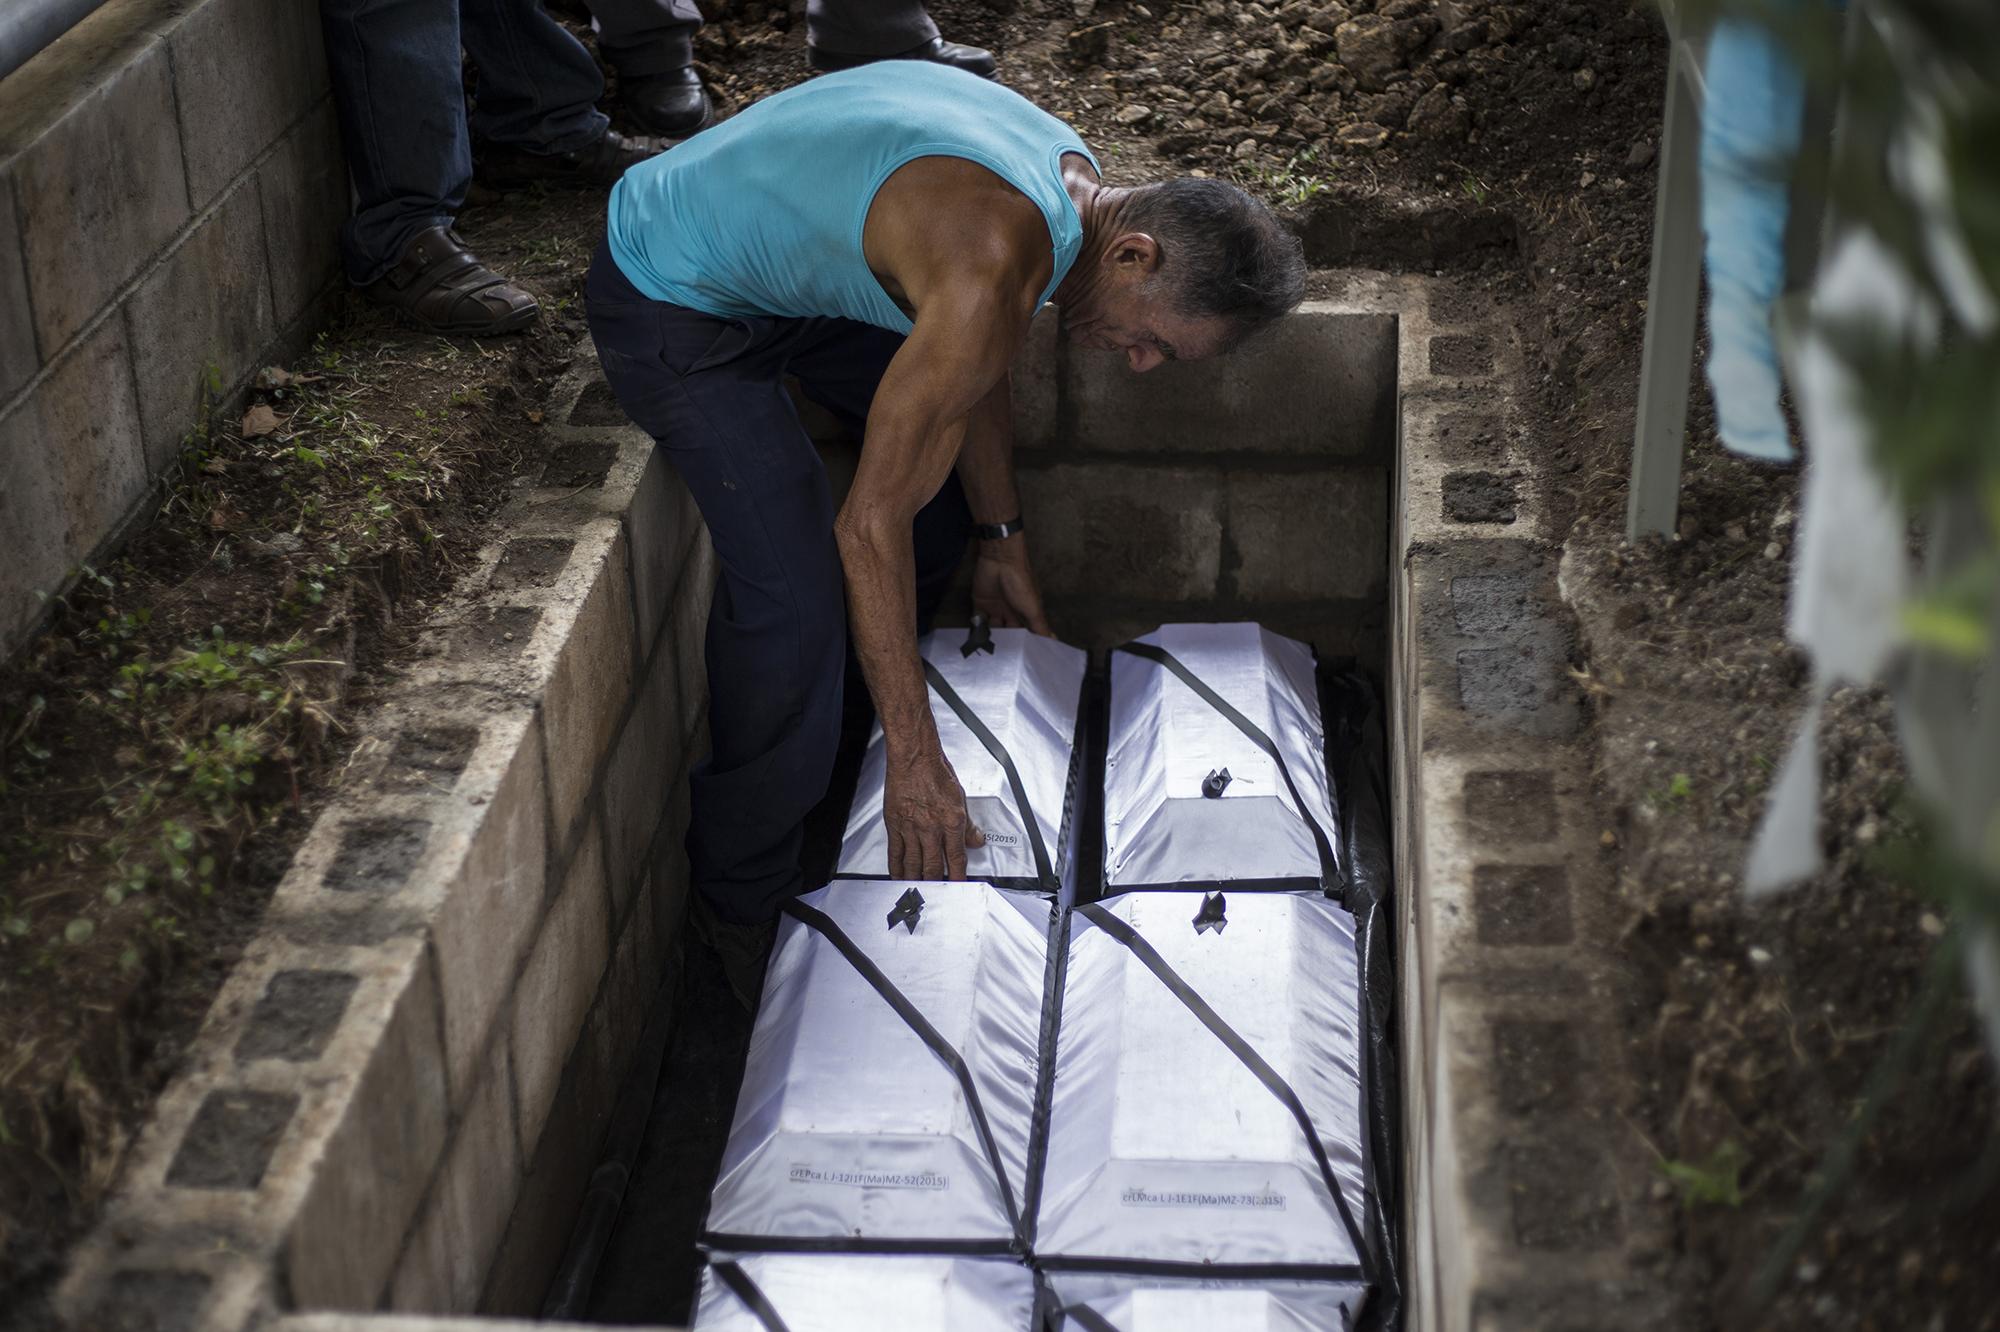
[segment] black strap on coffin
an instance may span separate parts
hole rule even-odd
[[[1282,756],[1271,737],[1169,652],[1155,645],[1135,642],[1122,645],[1114,649],[1151,661],[1172,673],[1199,697],[1234,726],[1274,762],[1300,816],[1306,823],[1314,840],[1321,868],[1322,886],[1332,891],[1340,882],[1338,864],[1329,836],[1311,813]]]
[[[1283,1077],[1190,986],[1144,938],[1125,921],[1098,904],[1079,905],[1076,910],[1133,953],[1288,1110],[1300,1128],[1364,1272],[1371,1267],[1369,1253],[1307,1109]]]
[[[993,733],[966,704],[932,663],[925,659],[923,664],[929,686],[981,743],[1003,769],[1030,843],[1038,877],[1046,891],[1055,892],[1060,889],[1035,813],[1030,804],[1022,780],[1010,754]]]
[[[992,1170],[1006,1213],[1008,1225],[1018,1244],[1025,1245],[1022,1217],[1009,1183],[997,1145],[967,1064],[959,1053],[873,961],[829,916],[795,899],[785,902],[783,910],[826,938],[954,1075],[964,1096],[983,1151]]]
[[[1084,1332],[1119,1332],[1116,1328],[1101,1314],[1087,1304],[1066,1305],[1059,1311],[1064,1319],[1073,1323]]]
[[[758,1320],[768,1332],[790,1332],[788,1326],[760,1289],[738,1263],[731,1261],[712,1262],[711,1267],[718,1279]]]

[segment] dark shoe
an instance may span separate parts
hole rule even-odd
[[[538,182],[576,188],[609,188],[631,167],[656,155],[668,146],[657,137],[627,136],[607,130],[604,136],[586,148],[566,153],[546,154],[531,152],[513,145],[483,144],[475,162],[475,175],[479,183],[495,189],[517,188]]]
[[[888,56],[851,54],[831,51],[808,44],[808,63],[815,70],[829,72],[852,68],[886,59],[930,61],[966,71],[987,78],[993,78],[997,71],[997,61],[990,51],[980,48],[947,42],[940,37],[933,37],[930,41],[912,49]]]
[[[660,74],[620,79],[619,98],[630,117],[647,133],[668,138],[686,138],[704,127],[711,113],[711,103],[698,73],[690,66]]]
[[[754,925],[744,925],[722,919],[700,893],[693,893],[690,913],[698,936],[719,958],[732,994],[753,1016],[758,1010],[766,968],[772,950],[776,929],[775,921]]]
[[[540,312],[535,298],[481,264],[454,231],[438,225],[419,233],[406,245],[396,264],[380,278],[362,289],[366,296],[398,310],[425,329],[444,334],[477,336],[509,333],[525,328]]]

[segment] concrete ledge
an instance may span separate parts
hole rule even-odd
[[[495,526],[505,533],[423,632],[430,651],[366,725],[343,788],[310,830],[271,901],[264,926],[215,1003],[180,1075],[162,1095],[99,1226],[79,1248],[56,1302],[77,1326],[106,1326],[137,1300],[164,1332],[240,1329],[293,1308],[532,1312],[566,1240],[574,1193],[587,1177],[636,1036],[675,961],[686,894],[686,769],[703,746],[701,644],[716,566],[684,491],[636,430],[609,428],[592,477],[524,488]],[[678,533],[679,568],[649,561],[650,578],[671,583],[640,616],[633,530]],[[552,401],[558,420],[597,372],[586,346]]]
[[[1538,1327],[1679,1327],[1672,1291],[1648,1288],[1633,1254],[1664,1248],[1664,1236],[1643,1233],[1648,1178],[1632,1169],[1617,1108],[1591,1093],[1626,1056],[1612,1023],[1619,973],[1615,894],[1597,844],[1581,698],[1569,672],[1573,622],[1556,584],[1557,551],[1543,541],[1548,478],[1519,439],[1514,397],[1522,364],[1516,332],[1481,302],[1438,284],[1428,286],[1428,300],[1402,302],[1402,386],[1392,598],[1392,729],[1400,931],[1407,1259],[1412,1328],[1466,1332]],[[1391,298],[1398,283],[1361,281],[1356,303]]]

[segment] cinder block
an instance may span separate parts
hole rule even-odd
[[[665,641],[655,653],[604,774],[602,800],[606,848],[606,867],[614,901],[614,919],[621,919],[642,876],[653,833],[666,811],[668,795],[685,770],[678,720],[680,662]]]
[[[325,1061],[334,1068],[350,1057],[367,1060],[340,1123],[331,1136],[287,1240],[286,1269],[293,1299],[302,1307],[374,1308],[395,1268],[405,1231],[429,1184],[446,1141],[449,1098],[444,1069],[436,972],[421,940],[407,939],[373,950],[377,963],[364,977]]]
[[[266,235],[275,320],[280,329],[291,324],[339,272],[337,232],[348,211],[348,177],[331,99],[323,100],[298,123],[258,169],[257,186]]]
[[[387,1308],[398,1312],[418,1314],[445,1314],[453,1311],[451,1292],[451,1253],[448,1210],[442,1189],[430,1194],[396,1265],[386,1299]]]
[[[1211,471],[1112,464],[1066,464],[1044,469],[1025,469],[1019,475],[1036,574],[1045,595],[1054,598],[1133,598],[1162,601],[1212,599],[1220,570],[1223,533],[1221,475]]]
[[[607,757],[633,691],[636,646],[627,548],[623,529],[605,519],[583,539],[557,589],[557,597],[577,601],[573,624],[551,669],[543,698],[542,720],[547,748],[552,818],[558,846],[583,815],[591,785]]]
[[[327,89],[329,80],[318,8],[311,0],[206,0],[194,7],[168,37],[190,198],[196,210],[206,207]]]
[[[58,459],[44,445],[37,402],[31,397],[19,400],[11,410],[0,416],[0,530],[10,534],[8,559],[0,562],[0,647],[11,648],[43,611],[43,597],[57,589],[70,565],[70,547]]]
[[[155,471],[167,466],[194,420],[210,366],[225,386],[236,383],[274,337],[275,326],[258,191],[247,181],[224,198],[217,207],[135,291],[126,306],[139,386],[139,399],[148,459]]]
[[[63,347],[173,236],[191,217],[165,43],[149,40],[103,48],[91,41],[58,43],[23,72],[10,76],[0,103],[0,161],[12,157],[5,169],[12,180],[36,335],[45,354]]]
[[[30,309],[26,273],[22,256],[22,243],[16,216],[11,177],[0,172],[0,403],[18,391],[43,364],[36,344]]]
[[[686,839],[690,815],[690,788],[687,776],[682,776],[669,797],[666,814],[656,835],[646,883],[647,905],[654,914],[656,934],[665,950],[671,952],[676,945],[685,919],[690,882],[690,868],[686,850]]]
[[[76,563],[86,558],[144,494],[149,480],[139,438],[139,419],[123,327],[115,319],[106,321],[63,356],[48,376],[0,422],[0,529],[14,536],[4,572],[0,572],[0,623],[9,638],[41,613],[41,594],[52,594]]]
[[[607,1030],[611,1054],[607,1070],[615,1088],[624,1078],[651,1007],[660,978],[659,961],[652,912],[639,909],[629,914],[614,947],[602,997],[607,1006]]]
[[[546,833],[542,748],[539,730],[524,718],[515,723],[488,727],[489,744],[495,743],[497,774],[489,778],[491,793],[457,875],[447,889],[432,926],[443,996],[446,1061],[455,1105],[462,1106],[494,1022],[505,1010],[522,959],[545,915]],[[473,773],[461,778],[460,792],[472,791]]]
[[[1045,306],[1035,316],[1024,344],[1017,353],[1010,369],[1014,440],[1018,447],[1035,448],[1056,447],[1060,442],[1058,435],[1060,317],[1056,308]]]
[[[1141,375],[1131,371],[1122,356],[1064,345],[1064,441],[1074,449],[1144,452],[1269,452],[1321,454],[1339,458],[1387,458],[1393,442],[1397,363],[1395,316],[1336,311],[1311,302],[1225,357],[1167,364]]]
[[[134,388],[127,337],[118,320],[105,321],[61,359],[36,391],[44,447],[58,452],[62,460],[64,504],[73,558],[85,558],[142,498],[150,481],[141,443],[141,415]]]
[[[698,534],[674,599],[672,653],[679,683],[677,706],[678,735],[687,740],[704,721],[709,693],[705,654],[706,630],[717,579],[716,558],[711,540],[705,529]],[[687,755],[692,762],[699,752],[691,749]]]
[[[1238,559],[1235,576],[1237,594],[1250,601],[1379,597],[1385,588],[1389,553],[1387,474],[1369,467],[1295,474],[1235,473],[1228,478],[1228,536]]]
[[[662,627],[672,619],[672,596],[704,524],[692,496],[662,450],[656,449],[647,461],[625,520],[630,542],[632,578],[640,654],[649,655]]]
[[[474,1308],[501,1240],[521,1182],[522,1167],[517,1148],[507,1041],[494,1042],[465,1114],[447,1154],[435,1188],[445,1206],[450,1308],[461,1312]]]
[[[601,829],[594,818],[584,834],[515,990],[512,1025],[513,1061],[523,1157],[532,1158],[548,1118],[565,1060],[581,1032],[583,1020],[605,976],[610,948],[610,893],[606,882]]]

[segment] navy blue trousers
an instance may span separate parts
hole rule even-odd
[[[712,756],[692,773],[689,851],[694,886],[723,918],[751,924],[772,918],[783,900],[800,891],[803,819],[828,789],[840,732],[842,695],[848,655],[843,570],[832,532],[836,509],[822,461],[797,416],[783,380],[796,375],[808,397],[858,428],[902,336],[845,318],[719,318],[646,297],[632,286],[601,244],[585,286],[589,323],[607,381],[626,414],[656,440],[691,491],[710,530],[720,569],[705,642]],[[913,522],[919,626],[926,625],[951,583],[971,536],[971,514],[954,475]]]
[[[367,285],[391,267],[413,235],[433,225],[450,225],[464,203],[472,175],[471,137],[551,154],[588,148],[604,135],[609,121],[594,107],[604,84],[591,54],[543,9],[539,0],[320,0],[333,93],[355,194],[355,211],[340,230],[346,276],[357,285]],[[478,65],[475,104],[468,115],[462,79],[461,47]]]

